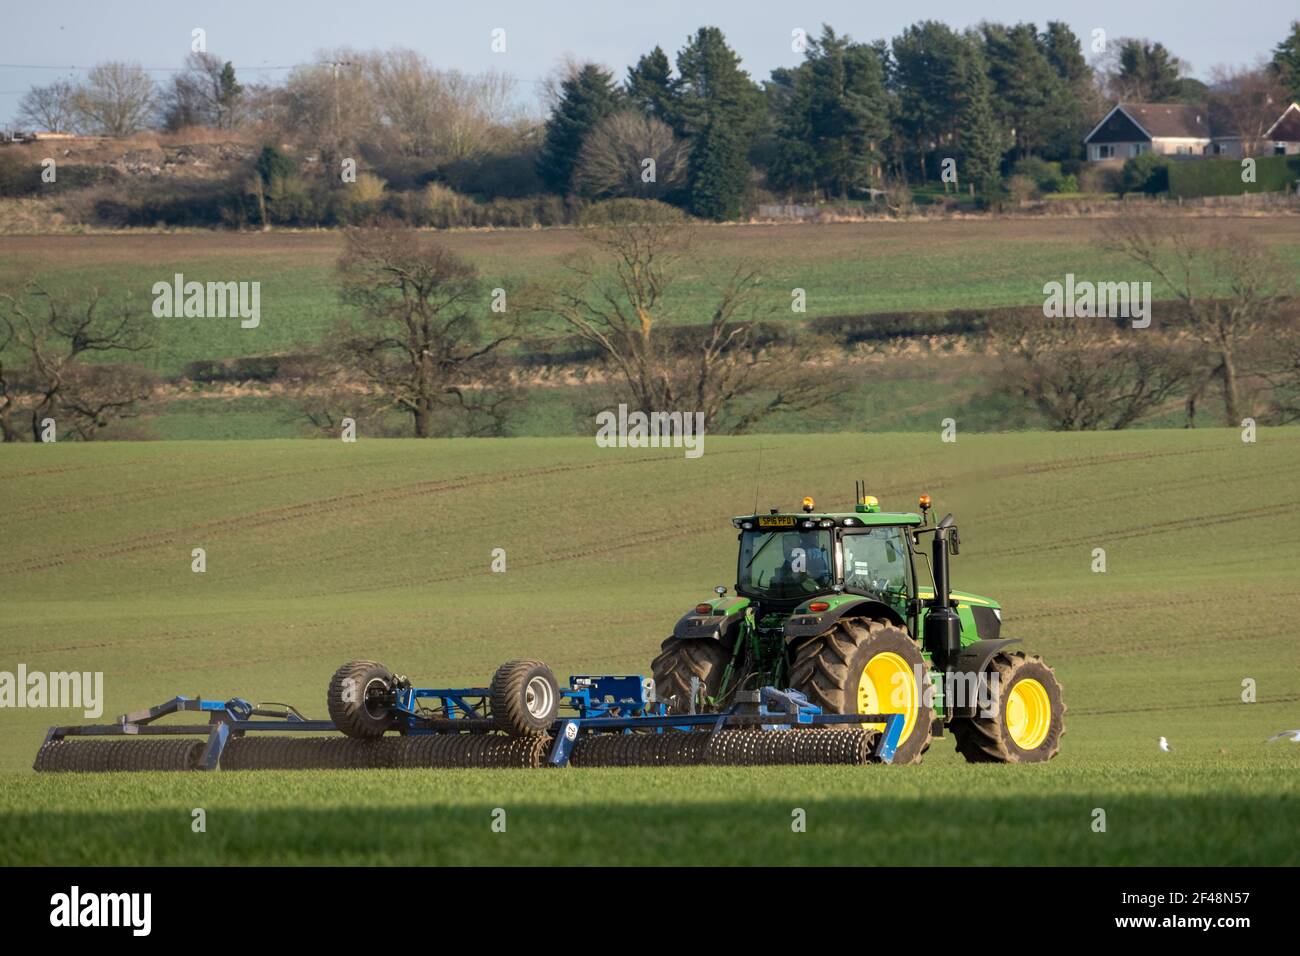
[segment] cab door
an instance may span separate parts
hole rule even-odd
[[[884,526],[843,532],[842,539],[843,581],[845,591],[878,600],[894,609],[904,620],[908,619],[909,603],[914,593],[911,557],[901,526]]]

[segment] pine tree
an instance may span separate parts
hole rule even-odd
[[[647,114],[663,121],[671,126],[676,126],[676,83],[672,76],[671,66],[667,54],[657,45],[650,53],[642,56],[634,66],[629,68],[625,88],[629,101]]]
[[[900,139],[907,143],[923,181],[927,173],[926,156],[935,149],[941,154],[953,147],[956,131],[954,103],[959,99],[964,81],[960,69],[964,40],[944,23],[925,21],[908,27],[892,43],[894,65],[893,80],[898,99],[897,133]]]
[[[764,88],[773,128],[767,172],[768,182],[776,188],[809,192],[817,187],[817,158],[811,125],[811,85],[807,80],[807,62],[796,68],[778,68],[773,70]]]
[[[838,36],[826,25],[820,39],[810,44],[805,61],[798,69],[775,74],[769,90],[769,101],[777,112],[777,145],[773,179],[787,186],[819,189],[825,196],[846,196],[867,186],[877,177],[883,156],[882,145],[889,132],[889,108],[884,82],[884,68],[878,49]]]
[[[704,26],[687,43],[676,58],[679,74],[679,126],[691,142],[689,186],[691,210],[697,215],[720,220],[738,217],[742,209],[750,174],[747,155],[752,136],[760,121],[761,95],[745,71],[740,69],[739,58],[727,45],[720,29]]]
[[[1043,155],[1050,159],[1083,159],[1083,140],[1103,109],[1092,71],[1084,57],[1079,39],[1064,22],[1051,21],[1040,39],[1046,57],[1062,82],[1051,110],[1056,119]]]
[[[1055,135],[1060,123],[1059,108],[1065,93],[1064,82],[1048,60],[1033,24],[1022,23],[1010,28],[997,24],[984,24],[985,54],[994,88],[994,109],[1005,129],[1014,130],[1015,146],[1022,158],[1038,151]]]
[[[1118,86],[1121,97],[1128,100],[1140,102],[1165,102],[1177,99],[1184,88],[1180,81],[1184,64],[1161,44],[1138,39],[1125,39],[1120,41]]]
[[[537,172],[548,188],[555,192],[567,194],[572,189],[574,173],[585,138],[596,125],[622,105],[624,96],[614,83],[612,75],[594,64],[587,64],[578,72],[564,81],[561,88],[561,98],[546,122],[543,146],[537,164]]]
[[[957,139],[960,152],[959,183],[964,180],[972,194],[977,191],[988,194],[999,185],[1002,159],[1007,145],[1007,138],[994,113],[992,105],[992,84],[988,76],[979,36],[967,36],[959,67],[961,90],[956,101]]]
[[[224,128],[231,128],[235,125],[234,112],[243,91],[243,87],[237,80],[233,64],[227,60],[222,69],[218,80],[219,90],[217,97],[217,126]]]
[[[1275,47],[1269,67],[1271,71],[1288,92],[1293,101],[1300,101],[1300,20],[1292,22],[1290,34]]]

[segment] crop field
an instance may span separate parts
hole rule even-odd
[[[48,725],[85,722],[79,710],[0,709],[0,863],[644,863],[668,865],[741,863],[1287,865],[1300,863],[1300,745],[1264,739],[1300,723],[1300,646],[1292,635],[1300,508],[1290,491],[1300,464],[1300,428],[1262,429],[1252,445],[1231,429],[984,435],[827,434],[707,439],[703,457],[688,461],[678,449],[599,449],[591,439],[155,442],[0,446],[0,671],[103,671],[104,720],[179,694],[292,702],[313,717],[324,715],[324,688],[337,665],[355,656],[377,659],[423,683],[484,682],[501,661],[527,655],[547,660],[561,679],[572,673],[643,673],[676,619],[717,585],[734,583],[734,514],[814,497],[822,508],[849,505],[852,479],[862,476],[887,509],[910,510],[923,490],[959,519],[963,541],[952,584],[1002,601],[1005,631],[1056,666],[1069,710],[1061,755],[1048,765],[967,766],[943,737],[919,766],[166,774],[36,775],[29,767]],[[190,571],[194,547],[207,550],[207,572]],[[506,549],[506,572],[490,571],[492,548]],[[191,831],[193,809],[207,811],[206,833]],[[807,832],[792,833],[792,813],[806,811]],[[1106,572],[1093,572],[1096,548],[1105,549]],[[506,832],[491,829],[496,809],[505,810]]]
[[[1052,219],[701,227],[695,269],[680,276],[669,305],[675,322],[702,322],[711,311],[710,295],[737,261],[753,262],[764,274],[774,318],[790,317],[790,289],[807,291],[807,317],[899,311],[933,311],[1042,304],[1044,283],[1071,274],[1116,280],[1148,280],[1150,276],[1105,247],[1106,220]],[[31,276],[44,280],[54,292],[82,290],[95,286],[118,302],[128,291],[138,309],[149,310],[152,285],[179,273],[194,281],[260,281],[262,322],[257,329],[241,329],[237,320],[179,319],[162,322],[160,348],[148,361],[162,374],[176,374],[189,361],[285,351],[313,343],[342,315],[332,271],[343,242],[337,232],[275,234],[196,233],[83,236],[0,237],[0,285]],[[543,280],[560,276],[565,260],[586,247],[577,229],[451,232],[442,237],[448,246],[477,266],[489,288],[507,280]],[[1300,270],[1300,222],[1286,218],[1261,218],[1236,222]]]

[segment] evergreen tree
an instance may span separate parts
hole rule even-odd
[[[867,186],[879,176],[884,141],[889,133],[889,107],[884,80],[884,67],[878,49],[837,35],[826,25],[820,39],[810,44],[804,63],[794,71],[782,71],[781,81],[770,87],[769,101],[777,107],[777,134],[776,179],[786,185],[820,189],[825,196],[846,196]]]
[[[1067,25],[1058,21],[1051,21],[1040,39],[1046,57],[1062,83],[1053,111],[1057,119],[1044,152],[1046,159],[1083,159],[1083,140],[1100,114],[1104,111],[1091,68],[1084,57],[1079,39]]]
[[[561,87],[561,96],[546,123],[544,141],[537,164],[537,172],[548,188],[557,193],[571,192],[574,173],[584,141],[594,127],[623,104],[622,93],[615,84],[612,75],[594,64],[586,64],[581,70],[564,81]]]
[[[218,113],[218,126],[224,128],[233,128],[235,124],[234,113],[243,92],[243,87],[237,80],[234,68],[231,62],[226,61],[219,76],[216,102]]]
[[[625,86],[628,100],[645,113],[661,120],[671,126],[675,126],[676,114],[676,83],[672,76],[671,66],[667,54],[657,45],[650,53],[642,56],[634,66],[629,68]]]
[[[1048,58],[1033,24],[1022,23],[1009,28],[998,24],[984,24],[985,53],[994,90],[994,110],[1005,129],[1014,130],[1014,145],[1021,158],[1038,152],[1059,133],[1063,103],[1066,97],[1066,85]]]
[[[690,207],[696,215],[720,220],[739,216],[750,177],[747,153],[754,132],[761,123],[762,96],[740,64],[739,58],[727,45],[721,31],[712,27],[700,28],[678,54],[679,90],[679,127],[692,143],[689,176]]]
[[[817,158],[813,143],[810,114],[811,88],[806,79],[806,63],[797,68],[775,68],[764,86],[772,132],[767,168],[768,179],[775,188],[794,190],[811,190],[816,188]]]
[[[892,43],[892,79],[897,98],[896,135],[905,143],[923,182],[927,175],[927,156],[936,151],[952,150],[955,141],[956,130],[954,105],[959,99],[964,81],[961,69],[964,40],[944,23],[925,21],[907,27]]]
[[[1290,34],[1275,47],[1272,59],[1269,65],[1271,71],[1287,91],[1292,101],[1300,101],[1300,20],[1292,21]]]
[[[1179,80],[1184,68],[1182,62],[1159,43],[1129,38],[1120,41],[1119,58],[1118,93],[1122,99],[1139,102],[1162,102],[1176,100],[1184,90]]]
[[[976,34],[965,37],[965,47],[958,69],[961,86],[956,102],[959,183],[965,182],[972,194],[977,191],[987,194],[995,190],[1000,182],[1002,158],[1007,146],[1007,138],[995,115],[992,103],[993,91],[980,39]]]

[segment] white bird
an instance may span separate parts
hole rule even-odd
[[[1267,742],[1275,742],[1288,737],[1294,743],[1300,743],[1300,729],[1296,730],[1289,730],[1280,732],[1267,739]]]
[[[1173,749],[1165,737],[1161,736],[1159,739],[1159,746],[1162,751],[1167,752],[1173,752]]]

